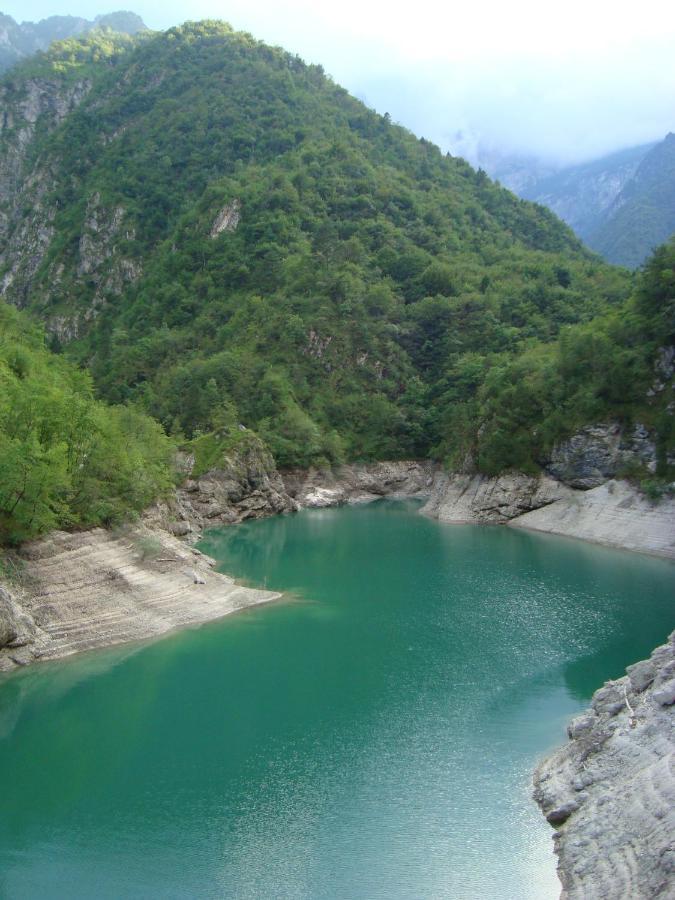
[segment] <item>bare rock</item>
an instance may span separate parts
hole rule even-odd
[[[282,474],[285,489],[290,497],[301,507],[325,507],[351,503],[368,502],[382,497],[397,498],[413,497],[426,498],[430,495],[437,466],[431,461],[399,461],[343,465],[333,468],[302,470],[285,470]]]
[[[628,433],[617,423],[587,425],[567,440],[556,445],[546,466],[548,473],[558,480],[574,488],[587,489],[597,487],[610,479],[617,477],[626,466],[638,466],[653,472],[656,468],[656,446],[650,433],[644,425],[636,424]]]
[[[674,897],[675,783],[675,632],[668,643],[656,649],[649,660],[628,667],[629,676],[608,683],[593,695],[592,710],[574,719],[568,729],[571,741],[540,764],[534,776],[535,797],[548,821],[557,828],[554,845],[558,860],[558,871],[566,900]]]

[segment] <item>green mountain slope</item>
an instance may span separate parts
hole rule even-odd
[[[0,302],[0,544],[32,537],[50,528],[111,524],[145,508],[157,495],[170,488],[172,445],[156,422],[131,407],[108,407],[94,398],[90,377],[62,357],[56,356],[45,347],[43,333],[23,314]]]
[[[588,237],[588,244],[611,262],[633,268],[639,266],[655,248],[675,233],[675,134],[671,133],[643,158],[634,175],[625,185],[597,227]]]
[[[494,359],[508,357],[536,340],[553,340],[563,325],[588,320],[622,300],[629,287],[626,276],[600,262],[547,210],[516,198],[459,159],[449,157],[364,107],[315,67],[217,23],[199,23],[129,43],[109,35],[63,45],[16,70],[2,88],[8,114],[0,139],[0,284],[5,298],[42,316],[55,344],[90,366],[101,393],[115,402],[138,398],[168,428],[188,435],[239,420],[264,435],[281,464],[428,453],[446,441],[447,404],[472,396]]]

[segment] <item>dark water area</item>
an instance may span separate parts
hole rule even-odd
[[[366,506],[304,512],[211,532],[199,546],[242,582],[287,592],[283,600],[157,641],[38,666],[0,680],[0,769],[4,788],[0,810],[0,896],[12,898],[416,898],[555,898],[559,893],[550,829],[530,798],[532,771],[538,758],[565,739],[565,724],[602,682],[649,653],[673,629],[673,563],[563,539],[501,528],[443,525],[419,516],[415,503],[380,502]]]

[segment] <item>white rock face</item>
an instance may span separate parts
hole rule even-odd
[[[493,477],[437,474],[430,499],[421,512],[444,522],[501,524],[584,539],[592,542],[675,558],[675,500],[667,497],[653,503],[626,481],[610,481],[591,490],[575,490],[547,476],[532,477],[516,473]]]
[[[515,527],[575,537],[598,543],[675,558],[675,499],[665,498],[653,503],[626,481],[610,481],[590,491],[574,491],[546,507],[527,513],[510,523]]]
[[[213,223],[210,233],[210,238],[215,238],[223,232],[231,232],[235,231],[239,223],[241,214],[241,205],[239,200],[235,199],[220,210]]]
[[[56,532],[22,547],[26,587],[9,600],[3,590],[0,618],[6,646],[0,648],[0,671],[31,663],[37,659],[53,659],[96,648],[156,637],[176,628],[197,624],[221,617],[248,606],[276,599],[279,594],[238,586],[232,579],[213,571],[214,561],[164,531],[138,526],[119,533],[98,529],[72,534]]]
[[[503,524],[533,509],[545,506],[574,493],[571,489],[547,476],[529,476],[519,473],[511,473],[492,478],[479,475],[449,475],[441,473],[435,479],[431,496],[422,513],[445,522],[497,524]]]
[[[675,683],[675,632],[667,644],[657,648],[649,659],[628,668],[628,676],[608,683],[594,694],[591,710],[571,722],[568,732],[571,741],[539,766],[535,775],[535,797],[550,823],[558,828],[554,838],[559,862],[558,871],[566,900],[602,900],[664,898],[675,897],[675,705],[666,702]]]

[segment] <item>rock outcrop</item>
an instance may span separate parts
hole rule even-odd
[[[668,493],[658,500],[651,500],[634,485],[619,477],[626,471],[654,473],[657,467],[657,452],[653,437],[645,426],[637,423],[627,431],[615,423],[588,425],[554,448],[541,474],[534,476],[513,472],[494,477],[475,474],[451,474],[439,472],[436,476],[430,498],[422,513],[446,522],[500,524],[574,537],[603,544],[675,558],[675,497]],[[670,369],[670,356],[664,353],[660,363],[665,378]],[[667,464],[675,462],[668,457]]]
[[[626,433],[617,423],[591,425],[583,428],[567,440],[556,445],[546,466],[547,472],[556,479],[574,488],[583,489],[595,488],[629,468],[643,469],[651,473],[656,472],[656,445],[644,425],[638,423]]]
[[[276,599],[279,594],[238,586],[230,578],[213,571],[214,561],[165,532],[138,526],[118,533],[98,529],[72,534],[57,531],[43,539],[26,544],[22,549],[21,586],[12,597],[5,589],[0,589],[0,671],[31,663],[37,659],[53,659],[96,648],[156,637],[176,628],[199,624],[252,605]]]
[[[175,498],[154,506],[145,517],[148,524],[164,528],[175,535],[197,538],[204,528],[240,523],[245,520],[298,510],[298,505],[288,494],[272,457],[261,441],[253,437],[234,451],[223,453],[217,465],[200,475],[194,475],[195,459],[190,455],[183,460],[182,469],[188,477],[176,491]]]
[[[657,501],[650,500],[631,484],[625,481],[609,481],[591,490],[576,490],[545,475],[532,477],[516,473],[496,477],[438,474],[430,498],[422,513],[445,522],[499,524],[579,538],[597,543],[675,558],[675,497],[665,497]]]
[[[503,524],[534,509],[546,506],[572,494],[571,489],[547,476],[528,476],[521,473],[509,473],[493,478],[480,475],[450,475],[440,473],[435,479],[430,499],[421,512],[445,522],[496,524]]]
[[[518,517],[510,525],[537,531],[569,536],[610,546],[675,558],[675,498],[666,496],[657,501],[650,500],[628,481],[608,481],[590,491],[571,491],[556,502]]]
[[[290,470],[283,473],[283,480],[287,493],[301,508],[324,507],[340,505],[346,503],[367,502],[386,496],[391,498],[416,497],[428,497],[431,493],[434,477],[437,467],[434,463],[426,461],[397,461],[346,465],[331,469]]]
[[[33,640],[37,631],[35,624],[31,617],[23,611],[10,591],[0,585],[0,653],[6,648],[9,654],[26,646]]]
[[[535,774],[535,798],[549,822],[558,829],[554,837],[563,897],[567,900],[599,900],[663,898],[675,896],[675,638],[674,632],[668,643],[653,651],[651,658],[628,667],[626,677],[608,683],[594,694],[590,710],[572,720],[568,728],[570,742],[540,765]]]

